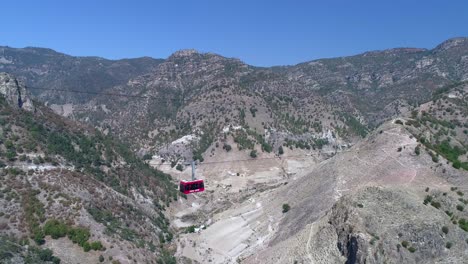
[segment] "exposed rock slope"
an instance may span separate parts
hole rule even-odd
[[[0,73],[0,93],[7,101],[11,105],[15,107],[24,109],[28,111],[36,111],[29,92],[25,89],[24,85],[20,85],[19,81],[15,78],[9,74],[4,73]]]
[[[427,151],[423,150],[419,156],[413,152],[419,142],[404,128],[396,124],[386,124],[367,139],[353,147],[347,152],[340,153],[318,166],[308,175],[279,189],[277,193],[271,195],[279,212],[281,203],[288,203],[292,209],[279,219],[275,234],[259,253],[257,248],[256,253],[246,259],[246,263],[289,263],[295,261],[299,263],[338,263],[348,261],[347,263],[425,263],[429,262],[446,263],[460,263],[467,257],[466,252],[468,234],[459,222],[462,218],[466,220],[468,213],[456,209],[457,205],[464,205],[464,201],[459,201],[468,190],[468,179],[465,171],[454,169],[442,159],[438,164],[434,163]],[[444,234],[442,226],[447,226],[449,234]],[[423,203],[430,196],[430,201]],[[454,247],[450,251],[447,247]]]

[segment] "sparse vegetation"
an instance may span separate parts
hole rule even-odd
[[[32,239],[39,245],[43,245],[45,241],[44,239],[45,235],[41,227],[40,228],[40,223],[45,220],[44,211],[45,213],[44,206],[37,198],[36,195],[41,192],[35,190],[28,189],[23,195],[22,199],[22,203],[23,209],[25,213],[25,220],[27,224],[32,235]]]
[[[282,207],[282,211],[283,213],[287,213],[290,209],[290,205],[288,204],[283,204]]]
[[[176,258],[166,250],[164,249],[162,249],[161,257],[157,260],[157,264],[176,264]]]

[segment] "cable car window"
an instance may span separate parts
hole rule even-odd
[[[200,188],[204,188],[204,182],[201,182],[200,184]]]

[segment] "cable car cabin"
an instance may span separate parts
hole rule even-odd
[[[180,192],[187,194],[198,192],[203,192],[204,190],[204,182],[202,179],[198,179],[198,180],[191,181],[187,181],[181,180],[180,183]]]

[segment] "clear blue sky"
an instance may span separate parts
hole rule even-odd
[[[468,36],[468,1],[396,0],[386,1],[372,0],[274,1],[215,0],[167,1],[71,0],[52,1],[48,0],[6,0],[0,4],[0,44],[15,47],[35,46],[51,48],[71,55],[88,56],[99,56],[112,59],[145,56],[165,58],[178,49],[193,48],[206,52],[213,52],[230,57],[236,57],[252,65],[263,66],[293,64],[314,59],[350,55],[366,51],[398,47],[419,47],[430,48],[451,37]]]

